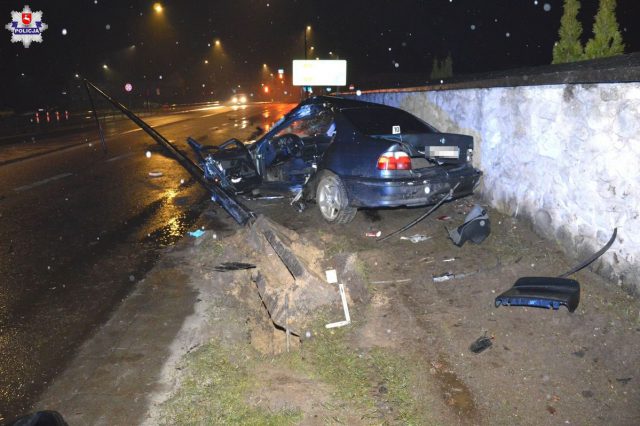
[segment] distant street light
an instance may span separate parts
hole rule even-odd
[[[108,70],[108,68],[107,64],[103,64],[102,67],[102,68],[106,70],[107,68]]]
[[[310,25],[308,25],[304,33],[304,58],[306,61],[307,57],[307,33],[311,31],[311,29],[312,29]]]
[[[158,3],[154,3],[153,8],[154,11],[158,14],[162,13],[163,12],[163,8],[162,4]]]
[[[215,46],[220,46],[221,43],[220,40],[215,40]]]

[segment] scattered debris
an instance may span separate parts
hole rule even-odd
[[[155,171],[151,171],[153,172],[149,172],[148,175],[153,178],[160,177],[164,176],[162,172]]]
[[[247,196],[243,197],[247,200],[252,201],[257,201],[274,200],[281,199],[285,198],[284,195],[259,195],[251,197]]]
[[[435,276],[433,276],[433,282],[442,282],[450,280],[455,278],[455,275],[450,273],[445,273]]]
[[[198,230],[188,232],[190,233],[189,234],[189,235],[195,238],[198,238],[204,235],[206,233],[202,230],[200,229],[196,229]]]
[[[439,221],[448,221],[452,218],[451,217],[447,215],[442,215],[444,216],[440,216],[436,219]]]
[[[375,231],[370,231],[365,233],[365,236],[368,237],[373,237],[377,238],[381,236],[381,231],[379,230]]]
[[[438,203],[434,205],[431,209],[416,219],[409,223],[403,227],[385,236],[377,239],[378,242],[381,242],[393,236],[403,232],[409,229],[418,223],[423,220],[436,210],[446,201],[451,200],[455,191],[459,187],[460,181],[452,187],[446,195],[442,197]]]
[[[527,306],[544,308],[558,310],[561,305],[566,306],[570,312],[574,312],[578,305],[580,296],[580,286],[578,282],[573,279],[545,277],[524,277],[518,279],[512,288],[497,296],[495,300],[495,307],[502,305],[509,306]]]
[[[578,351],[574,352],[571,354],[579,358],[583,358],[585,355],[585,350],[580,350]]]
[[[224,262],[215,267],[214,270],[220,272],[252,269],[256,268],[256,265],[247,263],[237,262]]]
[[[472,271],[474,272],[464,273],[454,274],[449,272],[434,276],[433,277],[433,282],[442,282],[451,280],[456,279],[462,279],[469,276],[474,274],[478,272],[476,271]]]
[[[467,215],[463,224],[457,228],[452,230],[447,229],[449,236],[456,246],[461,247],[468,239],[477,244],[479,244],[490,234],[490,221],[486,210],[479,205],[476,204]]]
[[[586,267],[597,259],[605,253],[611,246],[615,240],[617,233],[617,228],[614,228],[613,233],[608,242],[597,252],[589,258],[585,260],[569,271],[559,276],[559,278],[564,278],[577,272]]]
[[[487,338],[486,332],[485,334],[477,339],[470,345],[469,349],[472,353],[477,354],[481,353],[482,352],[488,348],[492,346],[492,338],[488,337]]]
[[[422,234],[416,234],[414,235],[409,237],[405,237],[405,236],[400,237],[401,240],[408,240],[412,242],[413,243],[417,243],[431,239],[431,236],[427,236]]]
[[[392,284],[409,282],[412,280],[410,279],[401,279],[399,280],[395,280],[375,281],[370,281],[370,284]]]
[[[341,282],[338,286],[344,312],[345,320],[337,322],[327,324],[324,326],[328,329],[342,327],[350,324],[351,320],[347,303],[344,286]],[[335,269],[325,271],[328,284],[336,284],[338,280],[337,279],[337,273]]]
[[[454,257],[450,258],[447,258],[443,259],[443,262],[452,262],[456,260],[456,258]]]
[[[538,307],[557,310],[562,305],[566,306],[570,312],[574,312],[578,305],[580,297],[580,286],[578,282],[566,277],[579,271],[589,265],[607,251],[613,243],[617,235],[617,228],[615,228],[611,237],[605,246],[588,258],[567,272],[557,277],[524,277],[517,280],[513,287],[496,297],[495,302],[496,308],[501,305],[512,306],[525,306]]]

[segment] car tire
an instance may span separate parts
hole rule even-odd
[[[318,183],[316,190],[316,201],[323,219],[329,223],[334,224],[346,224],[352,221],[357,213],[357,209],[348,205],[348,196],[344,185],[338,176],[331,174],[324,174]]]

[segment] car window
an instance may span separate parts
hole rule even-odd
[[[331,112],[325,110],[313,115],[307,116],[293,121],[284,128],[279,131],[275,136],[280,136],[286,134],[295,134],[301,138],[316,137],[321,135],[332,136],[335,129],[335,125],[333,125],[334,118]]]
[[[388,135],[396,133],[405,134],[410,134],[433,133],[434,129],[412,115],[402,110],[387,108],[352,108],[342,110],[342,112],[351,123],[361,132],[366,135],[372,136],[377,135]]]

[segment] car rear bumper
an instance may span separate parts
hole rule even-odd
[[[427,179],[423,178],[409,179],[379,179],[342,177],[348,194],[351,207],[386,207],[419,206],[434,204],[442,199],[456,183],[460,183],[452,197],[457,198],[472,194],[480,179],[482,172],[470,167],[458,171],[445,173],[441,176]]]

